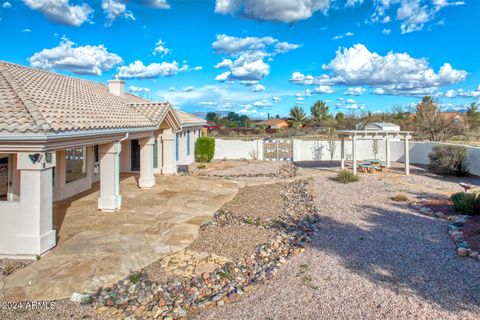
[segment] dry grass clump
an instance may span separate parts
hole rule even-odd
[[[399,193],[399,194],[394,195],[396,196],[391,197],[391,201],[392,200],[396,202],[405,202],[409,201],[409,198],[404,194]]]

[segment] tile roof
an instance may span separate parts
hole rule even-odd
[[[0,61],[0,133],[38,133],[72,131],[152,127],[158,125],[158,121],[164,116],[171,107],[166,103],[155,103],[127,93],[123,96],[119,96],[109,93],[108,86],[102,84],[18,65]],[[148,109],[148,113],[138,112],[140,106],[143,110]]]
[[[207,121],[204,119],[187,113],[177,109],[174,109],[175,112],[181,123],[184,124],[188,125],[189,124],[207,124]]]
[[[269,126],[274,125],[285,122],[288,122],[288,119],[280,118],[271,118],[269,119],[254,123],[254,125],[258,125],[258,126],[262,125],[266,125]]]

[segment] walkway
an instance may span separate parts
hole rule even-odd
[[[157,176],[157,187],[146,190],[137,189],[136,176],[122,176],[121,189],[123,204],[121,211],[113,213],[102,213],[97,210],[98,186],[69,200],[56,203],[54,207],[54,223],[59,235],[57,247],[29,266],[4,279],[5,284],[0,281],[0,300],[43,300],[67,298],[74,292],[93,292],[102,286],[112,284],[155,261],[164,255],[187,247],[196,237],[199,227],[217,210],[225,203],[232,199],[239,189],[234,182],[220,179],[185,176]]]
[[[312,246],[281,268],[274,281],[257,287],[238,302],[198,314],[195,319],[410,319],[480,319],[480,263],[469,258],[461,258],[456,255],[455,248],[447,233],[447,223],[417,214],[408,204],[392,202],[389,198],[401,191],[411,197],[419,193],[412,182],[422,183],[420,194],[424,195],[427,190],[421,177],[403,177],[411,183],[394,183],[380,179],[378,175],[361,175],[361,182],[345,185],[329,180],[334,174],[325,172],[312,179],[312,188],[317,207],[322,217],[323,228]],[[444,187],[456,188],[455,182]]]

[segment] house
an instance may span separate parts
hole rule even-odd
[[[400,131],[400,126],[393,123],[381,122],[375,122],[377,123],[372,123],[365,125],[364,130],[369,131]]]
[[[259,127],[264,127],[268,129],[276,129],[285,128],[290,126],[290,122],[286,119],[282,118],[273,118],[265,120],[255,123],[254,122],[254,126]]]
[[[168,103],[152,102],[124,91],[124,81],[118,79],[112,80],[106,85],[0,61],[0,255],[39,255],[56,245],[56,235],[52,225],[52,202],[64,199],[90,189],[94,182],[99,182],[100,196],[98,200],[98,209],[104,211],[115,211],[123,204],[119,188],[120,172],[139,172],[138,188],[152,188],[155,184],[155,174],[175,174],[179,164],[187,164],[193,161],[194,145],[205,124],[204,120],[175,109]]]

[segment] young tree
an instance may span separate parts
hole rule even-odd
[[[476,130],[480,129],[480,112],[478,109],[478,104],[472,102],[466,112],[467,123],[468,123],[470,130]]]
[[[425,96],[417,106],[415,116],[415,128],[417,132],[424,135],[431,141],[442,141],[456,135],[463,134],[464,129],[460,120],[453,118],[448,118],[443,114],[438,106],[438,102],[429,96]]]
[[[379,151],[379,141],[378,139],[374,139],[372,145],[372,149],[374,156],[375,159],[378,159],[378,156],[377,158]]]
[[[342,112],[338,112],[335,117],[336,125],[337,123],[336,127],[339,129],[343,129],[345,126],[345,114]]]
[[[299,128],[300,127],[304,124],[306,120],[306,116],[305,111],[300,107],[296,106],[291,108],[289,114],[293,121],[293,125],[295,128]]]
[[[329,128],[327,133],[328,151],[330,155],[330,160],[332,164],[333,162],[333,158],[335,154],[336,149],[337,135],[336,130],[332,128]]]
[[[311,108],[310,110],[311,112],[312,121],[315,122],[319,122],[327,119],[330,117],[329,112],[329,108],[324,101],[320,100],[317,100]]]

